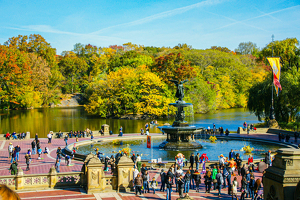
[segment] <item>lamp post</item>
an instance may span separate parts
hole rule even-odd
[[[274,78],[273,75],[273,71],[272,73],[272,83],[271,87],[272,91],[272,99],[270,111],[270,117],[269,115],[270,120],[275,120],[274,108],[273,103],[274,105],[273,90],[273,81],[274,83],[273,78]],[[274,35],[272,35],[272,56],[273,58],[273,53],[274,39]]]

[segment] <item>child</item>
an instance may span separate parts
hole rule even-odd
[[[38,150],[38,159],[43,159],[40,157],[42,153],[42,149],[40,147]]]
[[[45,147],[45,151],[44,154],[49,154],[49,148],[47,147]]]
[[[152,182],[151,180],[150,185],[153,191],[153,193],[154,195],[157,188],[158,184],[156,180],[155,181],[155,177],[153,177]]]

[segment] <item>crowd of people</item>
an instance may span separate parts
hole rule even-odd
[[[200,155],[198,152],[195,156],[192,152],[190,157],[188,169],[183,170],[183,166],[187,167],[186,162],[182,162],[184,158],[180,152],[176,158],[175,162],[166,172],[163,168],[160,173],[160,187],[158,187],[158,183],[154,176],[151,180],[149,174],[149,169],[147,169],[146,164],[141,164],[141,157],[133,155],[131,158],[135,164],[135,168],[133,173],[135,190],[135,195],[140,195],[143,193],[148,193],[152,191],[155,195],[155,191],[159,188],[160,191],[166,192],[166,199],[170,200],[173,192],[173,187],[177,193],[178,192],[180,197],[184,197],[184,193],[189,193],[190,190],[195,190],[195,192],[200,192],[200,186],[203,182],[205,186],[205,193],[209,193],[215,189],[220,197],[223,188],[227,188],[228,192],[227,194],[238,199],[238,190],[241,194],[240,199],[250,198],[253,199],[262,199],[262,183],[260,178],[255,178],[254,171],[253,157],[249,155],[248,163],[242,164],[239,153],[236,154],[232,149],[229,153],[228,157],[224,157],[221,153],[219,157],[219,162],[211,167],[206,165],[209,160],[206,154]],[[237,176],[241,176],[241,182],[238,182]]]
[[[5,136],[6,140],[10,140],[10,139],[14,140],[21,139],[19,140],[24,139],[25,139],[27,134],[28,133],[23,132],[19,133],[14,132],[10,134],[8,131],[5,135],[4,133],[4,138]]]

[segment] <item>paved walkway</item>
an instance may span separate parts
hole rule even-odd
[[[151,199],[155,200],[160,199],[166,199],[166,193],[164,192],[156,191],[156,194],[153,194],[153,192],[147,193],[137,196],[136,196],[134,192],[122,193],[111,192],[107,193],[95,193],[91,195],[85,193],[84,189],[70,189],[66,190],[48,190],[38,191],[22,192],[18,192],[22,200],[27,200],[34,199],[38,200],[51,198],[51,200],[65,199],[90,200],[119,200],[124,199],[122,200],[139,199]],[[202,184],[200,184],[200,192],[196,192],[194,189],[190,189],[188,194],[195,199],[220,199],[229,200],[233,198],[228,194],[228,188],[222,189],[220,198],[217,194],[217,190],[212,190],[211,193],[205,193],[204,183],[204,179],[202,174],[202,181],[201,179]],[[160,170],[151,170],[150,173],[150,179],[155,176],[157,181],[159,182],[158,189],[159,191],[160,185],[160,175],[159,177]],[[175,192],[175,187],[173,187],[172,200],[179,198],[178,192]],[[254,172],[255,178],[261,178],[262,173]],[[237,176],[240,185],[241,178],[240,176]],[[241,193],[238,193],[239,198]],[[250,199],[249,197],[245,199]]]
[[[42,154],[43,160],[37,160],[38,155],[33,155],[29,171],[25,171],[26,167],[25,160],[25,155],[29,147],[31,149],[31,140],[18,140],[0,141],[0,176],[10,175],[9,166],[10,168],[10,159],[8,159],[8,152],[7,148],[10,142],[12,142],[14,146],[20,145],[21,149],[19,165],[24,171],[24,174],[35,174],[48,173],[50,168],[55,165],[56,151],[59,146],[63,149],[65,146],[63,139],[52,139],[52,144],[48,144],[48,139],[40,139],[42,149],[45,149],[46,145],[50,150],[50,154],[46,155]],[[45,199],[50,198],[54,200],[57,199],[108,199],[106,200],[115,199],[119,200],[122,199],[166,199],[166,194],[162,192],[157,192],[156,195],[147,193],[137,198],[133,192],[125,193],[102,193],[91,195],[86,194],[85,191],[78,189],[70,190],[50,190],[26,192],[19,192],[21,199]],[[219,199],[214,190],[209,194],[204,193],[204,181],[202,177],[201,192],[196,194],[195,190],[190,190],[189,195],[196,199]],[[278,136],[276,135],[264,133],[253,133],[249,135],[243,135],[233,134],[230,136],[241,137],[253,137],[261,139],[265,139],[278,141]],[[62,172],[76,172],[81,170],[82,162],[78,161],[71,161],[75,166],[66,166],[62,159],[60,170]],[[151,177],[156,176],[160,182],[159,172],[158,169],[150,172]],[[227,190],[223,189],[221,199],[231,199],[231,197],[227,195]],[[172,192],[172,199],[178,198],[178,193]],[[140,136],[140,134],[126,134],[123,136]],[[69,138],[68,143],[72,143],[75,142],[75,138]],[[95,138],[110,137],[117,137],[117,134],[112,136],[100,136]],[[256,178],[261,177],[261,173],[255,173]],[[88,140],[88,138],[79,138],[79,141]],[[238,177],[238,181],[240,182],[241,177]],[[162,135],[160,134],[150,134],[153,135]],[[290,141],[294,143],[293,139]]]

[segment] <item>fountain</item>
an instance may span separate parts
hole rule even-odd
[[[185,120],[185,113],[184,108],[194,106],[190,103],[186,103],[183,99],[184,95],[184,90],[183,83],[187,82],[187,80],[181,81],[173,80],[169,80],[172,82],[176,85],[177,89],[176,94],[175,96],[179,99],[174,103],[170,103],[169,105],[177,108],[177,111],[175,116],[175,120],[172,125],[168,126],[163,126],[159,127],[161,131],[162,131],[167,134],[167,140],[161,144],[160,145],[159,147],[164,149],[167,150],[184,150],[197,149],[202,148],[202,145],[196,142],[195,143],[195,139],[194,134],[202,131],[204,127],[197,127],[193,125],[189,125]]]

